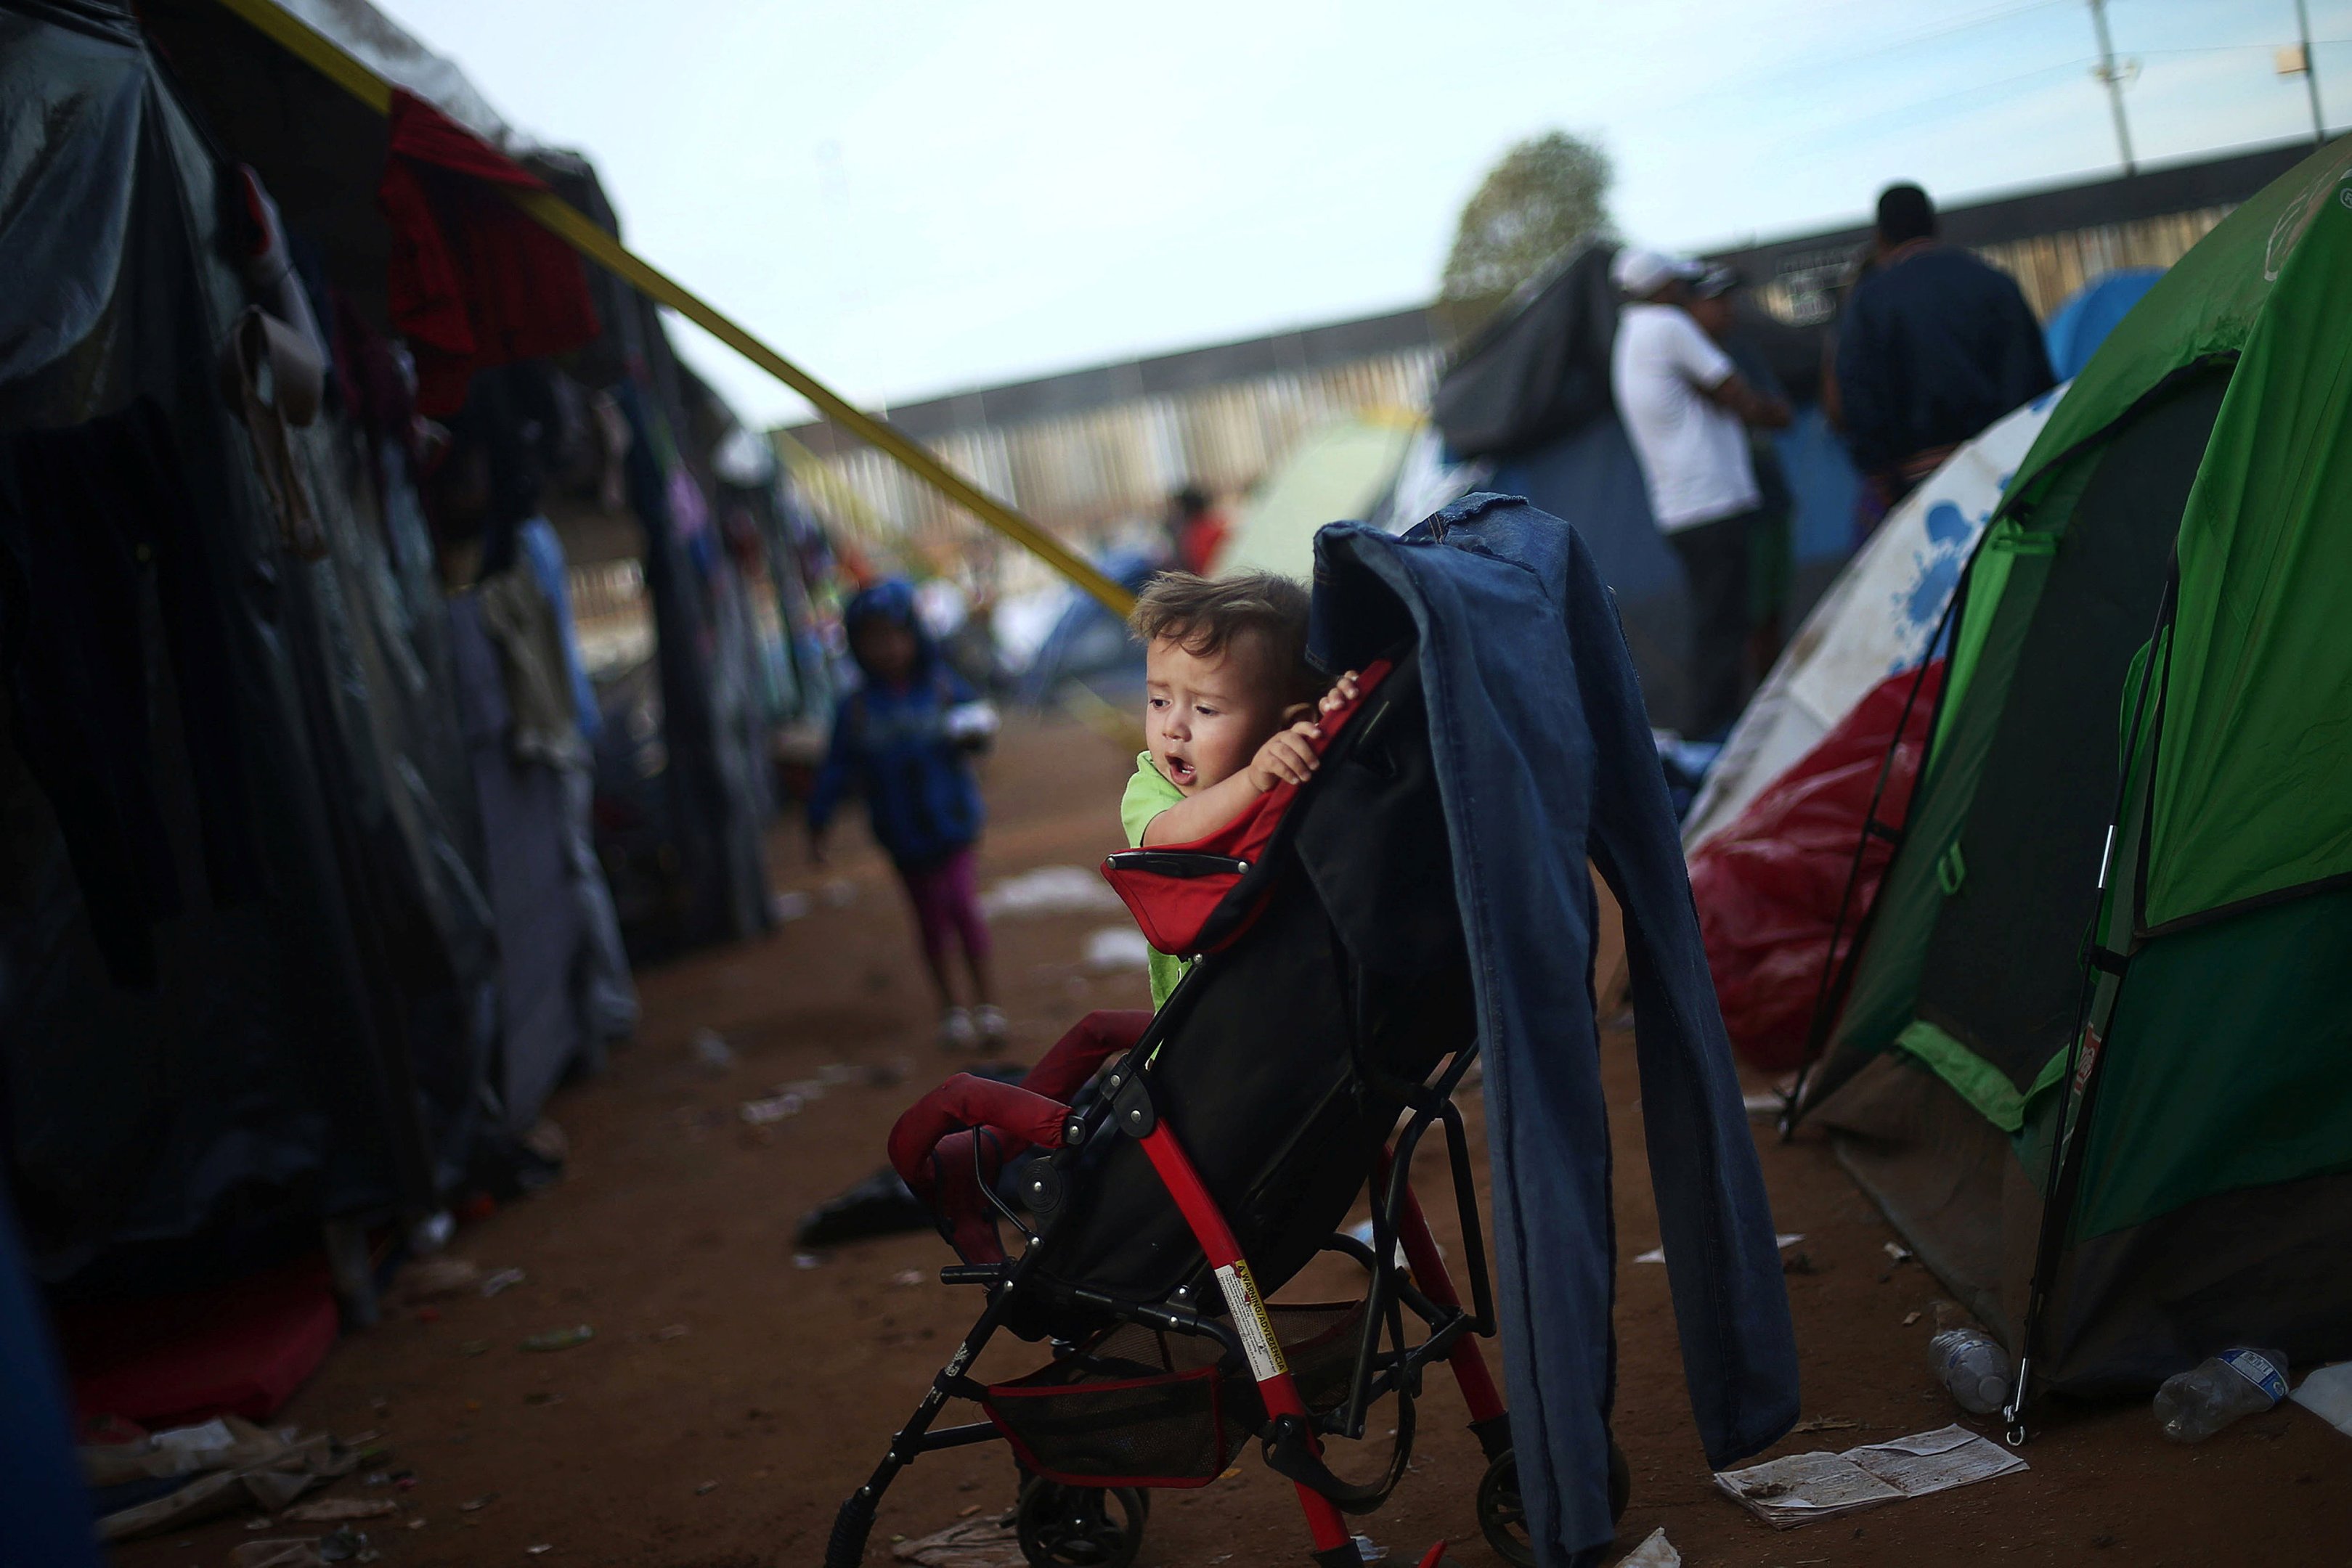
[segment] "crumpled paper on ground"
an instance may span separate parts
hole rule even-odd
[[[994,1517],[983,1516],[961,1521],[922,1538],[899,1542],[892,1547],[893,1555],[898,1562],[915,1564],[919,1568],[1027,1568],[1027,1561],[1018,1542],[1013,1512]]]
[[[80,1451],[85,1475],[94,1488],[133,1479],[190,1475],[190,1482],[164,1496],[105,1516],[97,1525],[100,1540],[116,1542],[188,1524],[248,1505],[274,1514],[312,1487],[352,1470],[358,1455],[343,1450],[324,1434],[289,1436],[260,1427],[234,1415],[193,1427],[175,1429],[135,1443],[85,1448]]]

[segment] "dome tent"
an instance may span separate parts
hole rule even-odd
[[[2337,783],[2352,763],[2352,649],[2336,624],[2352,589],[2352,331],[2329,298],[2352,257],[2352,142],[2325,148],[2240,208],[2166,274],[2088,363],[2021,465],[1968,570],[1930,756],[1845,1001],[1801,1108],[1832,1129],[1843,1160],[1931,1268],[2021,1358],[2025,1390],[2140,1391],[2228,1343],[2274,1344],[2297,1364],[2352,1356],[2352,1027],[2339,993],[2352,962],[2352,800]]]

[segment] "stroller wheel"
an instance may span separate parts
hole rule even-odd
[[[1497,1554],[1519,1568],[1531,1568],[1537,1558],[1527,1525],[1514,1453],[1507,1448],[1491,1461],[1475,1494],[1475,1511],[1482,1533]],[[1612,1522],[1622,1518],[1630,1500],[1630,1465],[1612,1437],[1608,1448],[1608,1493]]]
[[[1035,1568],[1129,1568],[1139,1553],[1149,1511],[1148,1493],[1139,1489],[1075,1488],[1032,1476],[1024,1481],[1019,1495],[1016,1525],[1017,1540],[1027,1561]]]

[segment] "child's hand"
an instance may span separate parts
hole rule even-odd
[[[1319,726],[1309,720],[1302,720],[1271,737],[1258,750],[1246,770],[1251,786],[1262,794],[1284,781],[1304,786],[1320,762],[1309,742],[1322,734]]]
[[[1359,673],[1351,669],[1341,674],[1319,701],[1318,706],[1318,715],[1328,716],[1348,703],[1354,700],[1360,695],[1358,687]]]

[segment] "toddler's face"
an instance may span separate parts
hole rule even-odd
[[[1266,654],[1255,637],[1235,638],[1215,655],[1203,657],[1168,639],[1155,640],[1147,650],[1146,734],[1154,763],[1188,797],[1240,771],[1283,723],[1284,705],[1265,677]]]

